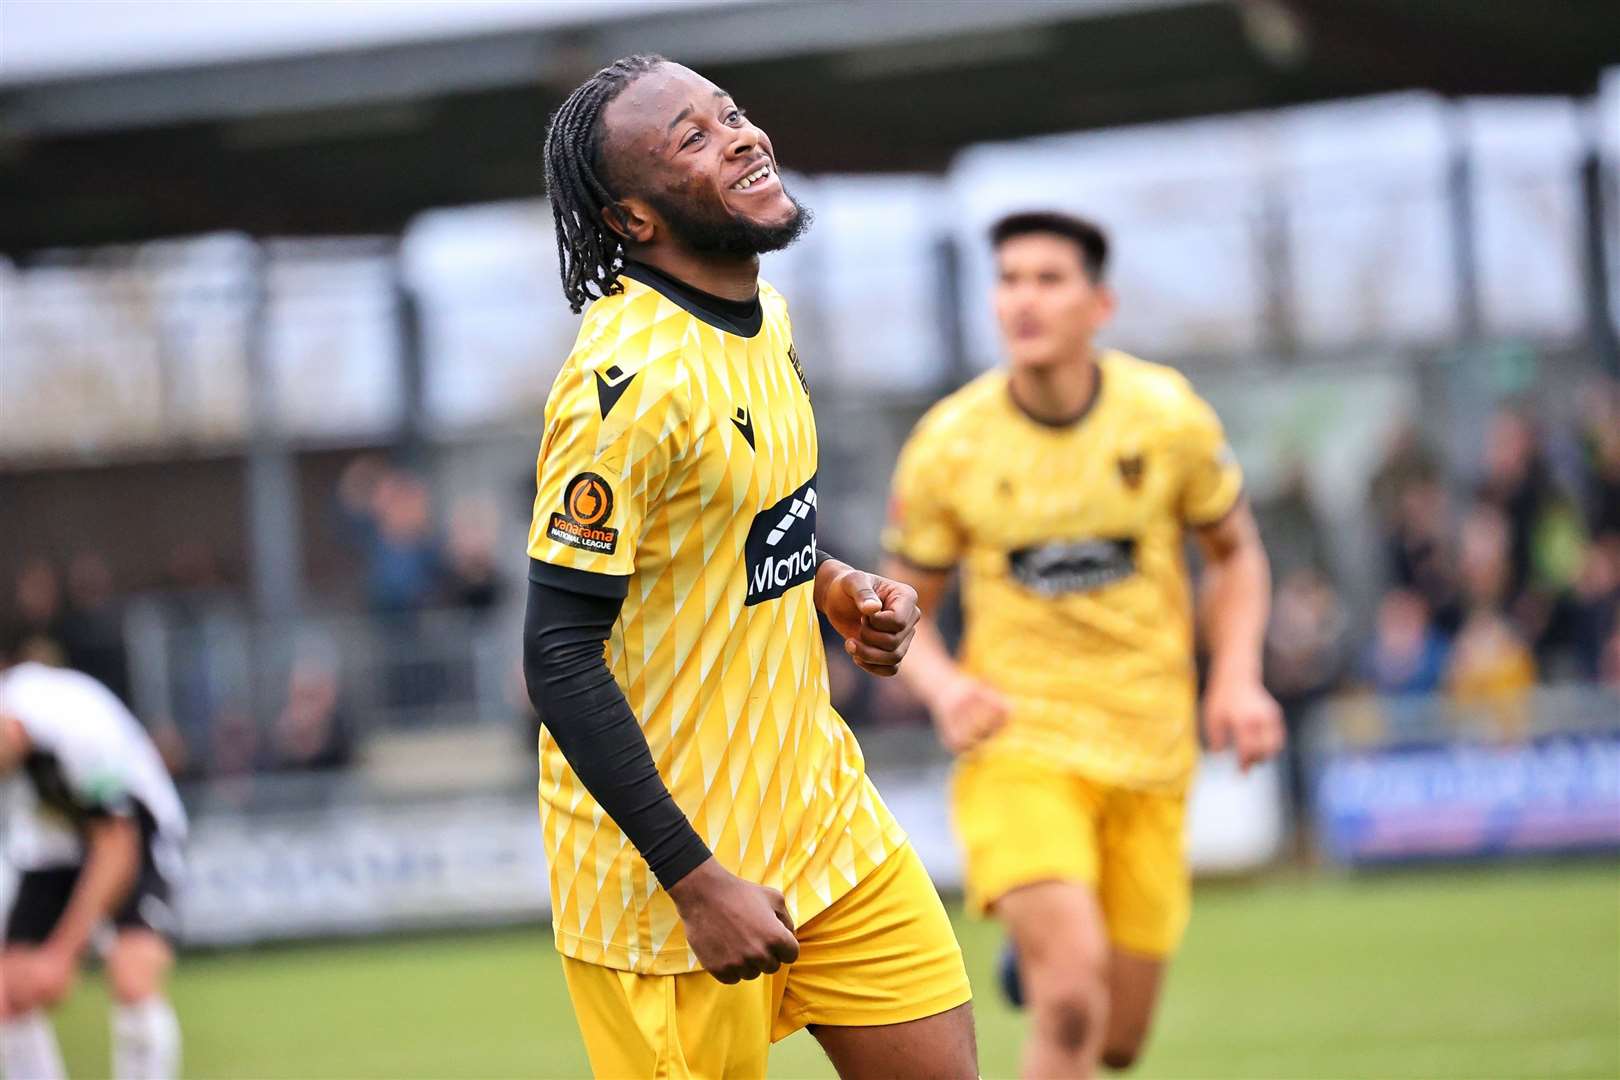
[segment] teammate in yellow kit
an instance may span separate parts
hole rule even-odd
[[[605,1077],[761,1077],[770,1042],[808,1025],[843,1076],[970,1077],[977,1074],[967,980],[953,931],[923,867],[866,776],[859,745],[831,706],[817,611],[841,633],[854,660],[874,675],[894,675],[919,618],[911,587],[856,570],[817,550],[817,432],[783,297],[758,279],[758,254],[791,243],[809,219],[782,186],[770,141],[714,83],[656,56],[617,60],[575,91],[552,120],[545,151],[566,295],[576,312],[589,303],[575,346],[548,398],[529,548],[531,589],[525,629],[525,674],[542,723],[539,794],[558,949],[594,1072]]]
[[[1208,741],[1215,748],[1235,747],[1245,767],[1277,753],[1283,738],[1279,709],[1260,684],[1261,645],[1269,598],[1269,567],[1216,414],[1175,371],[1092,345],[1114,307],[1104,280],[1107,240],[1091,223],[1054,212],[1006,217],[992,231],[998,270],[994,302],[1009,361],[938,403],[919,423],[900,456],[886,538],[890,575],[912,582],[925,612],[933,610],[953,571],[960,569],[966,628],[959,660],[951,658],[931,621],[922,622],[902,674],[928,703],[943,741],[960,756],[951,794],[972,907],[993,911],[1009,928],[1033,1022],[1024,1065],[1028,1077],[1089,1076],[1099,1061],[1128,1067],[1144,1042],[1165,962],[1178,944],[1188,915],[1189,887],[1183,844],[1185,799],[1196,755],[1192,601],[1183,554],[1184,533],[1195,535],[1205,555],[1203,620],[1212,659],[1203,712]]]

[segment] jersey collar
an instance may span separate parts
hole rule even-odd
[[[763,324],[763,309],[758,295],[747,301],[734,301],[699,290],[649,265],[627,260],[619,272],[621,276],[628,277],[654,290],[700,320],[726,333],[745,338],[752,338],[758,334]]]
[[[1070,430],[1077,427],[1094,412],[1103,394],[1105,369],[1104,354],[1099,353],[1094,357],[1095,377],[1091,395],[1082,408],[1073,416],[1057,421],[1041,418],[1027,411],[1018,401],[1013,393],[1010,371],[1004,382],[1003,392],[1007,403],[1017,415],[1029,422],[1047,430],[1060,431]]]

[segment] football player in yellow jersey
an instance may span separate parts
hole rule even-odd
[[[1203,621],[1212,659],[1203,715],[1210,745],[1235,748],[1245,767],[1277,753],[1283,738],[1279,709],[1261,685],[1261,642],[1269,604],[1268,564],[1218,419],[1180,374],[1092,344],[1114,307],[1103,277],[1107,240],[1090,222],[1052,212],[1004,218],[992,231],[998,270],[994,305],[1010,362],[942,400],[920,421],[900,456],[886,540],[890,575],[913,583],[925,612],[933,610],[953,571],[961,572],[965,629],[960,658],[951,658],[931,621],[921,623],[902,674],[929,705],[943,742],[960,756],[953,784],[953,817],[964,851],[969,904],[1006,922],[1019,962],[1015,975],[1033,1015],[1024,1073],[1041,1078],[1090,1075],[1099,1061],[1126,1068],[1144,1043],[1164,966],[1186,926],[1189,889],[1183,846],[1185,800],[1196,754],[1192,602],[1183,555],[1183,534],[1193,533],[1205,554]]]
[[[843,1076],[973,1077],[977,1071],[966,972],[947,915],[917,856],[868,779],[858,742],[831,706],[817,612],[829,619],[857,664],[876,675],[894,675],[919,619],[911,587],[851,568],[816,547],[818,435],[783,298],[758,278],[759,254],[791,243],[809,219],[783,188],[771,143],[722,89],[692,71],[654,56],[618,60],[574,91],[551,121],[545,151],[565,295],[585,320],[549,395],[538,463],[524,665],[531,696],[542,719],[539,796],[558,950],[593,1070],[602,1077],[762,1077],[770,1042],[808,1026]]]

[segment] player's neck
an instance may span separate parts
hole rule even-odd
[[[1092,352],[1089,348],[1077,358],[1048,365],[1014,367],[1009,376],[1009,391],[1016,406],[1032,419],[1049,426],[1065,426],[1076,422],[1090,412],[1099,388],[1099,369]]]
[[[753,255],[731,259],[702,255],[679,249],[663,246],[638,249],[628,253],[628,257],[649,266],[701,292],[732,301],[746,301],[754,299],[758,293],[759,256]]]

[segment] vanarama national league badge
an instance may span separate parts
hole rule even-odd
[[[605,526],[613,510],[613,493],[607,482],[597,474],[584,471],[570,480],[564,491],[564,512],[551,514],[547,532],[548,537],[556,542],[591,552],[611,555],[616,549],[618,530]]]

